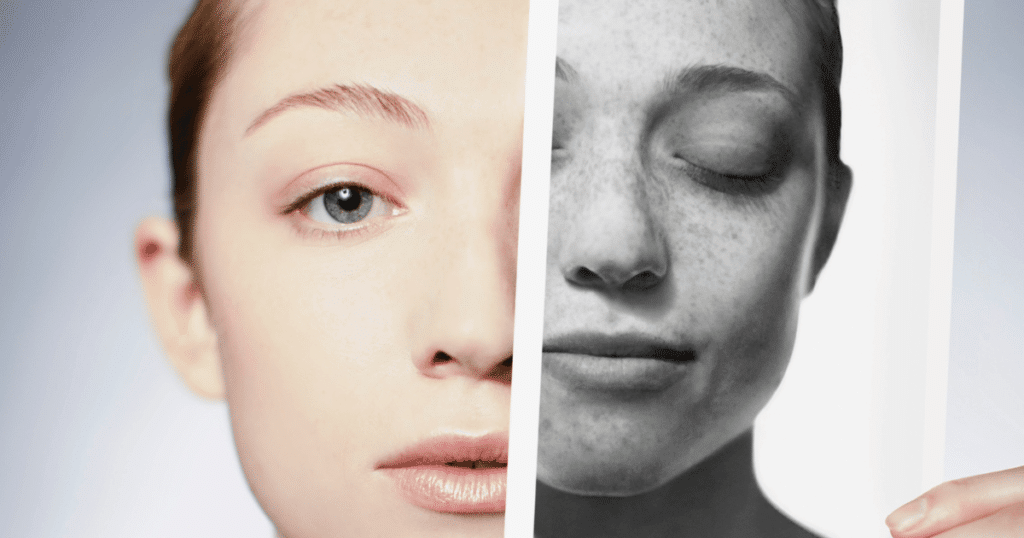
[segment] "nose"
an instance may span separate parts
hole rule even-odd
[[[644,190],[641,178],[622,178],[611,180],[598,176],[593,179],[589,195],[567,198],[551,209],[563,213],[562,218],[551,220],[563,224],[564,230],[551,230],[555,234],[564,234],[559,241],[558,261],[563,277],[572,285],[608,292],[634,292],[650,290],[664,280],[669,270],[669,258],[666,245],[657,220],[651,209],[649,193]]]
[[[508,384],[511,380],[518,211],[510,211],[509,207],[517,208],[518,204],[501,203],[502,211],[493,211],[494,218],[483,218],[453,226],[439,232],[437,242],[429,248],[432,267],[424,267],[424,274],[433,281],[424,284],[432,289],[423,314],[419,340],[421,344],[412,356],[416,367],[425,376],[433,378],[465,377],[490,380]],[[514,202],[518,202],[518,180],[514,190]]]

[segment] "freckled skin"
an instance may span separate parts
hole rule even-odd
[[[651,496],[681,494],[675,481],[712,461],[739,462],[745,494],[730,497],[755,499],[722,515],[754,525],[734,532],[749,537],[759,528],[801,531],[767,506],[753,481],[749,460],[749,435],[754,419],[780,383],[793,348],[799,304],[812,282],[811,257],[823,215],[826,169],[823,122],[803,30],[782,2],[618,0],[600,3],[562,0],[557,55],[573,69],[573,76],[557,82],[545,322],[546,338],[577,331],[654,334],[692,347],[698,358],[680,381],[663,391],[639,395],[583,390],[555,376],[546,360],[542,384],[539,460],[538,535],[558,536],[638,536],[639,512],[650,516]],[[664,100],[665,85],[685,67],[719,64],[767,74],[800,100],[790,108],[778,95],[742,97],[747,115],[729,119],[756,130],[765,122],[755,112],[768,106],[787,111],[790,158],[774,171],[772,187],[749,192],[733,179],[712,187],[669,165],[662,148],[675,132],[739,108],[724,106],[703,114],[687,113],[683,104],[668,108],[682,120],[651,120],[651,110]],[[608,285],[619,274],[637,274],[652,266],[665,269],[655,286],[640,290]],[[577,529],[557,522],[559,514],[575,510],[594,517],[574,519]],[[606,278],[603,284],[580,284],[579,267]],[[711,150],[755,138],[742,130],[723,144],[709,143]],[[637,509],[627,515],[617,508],[628,504]],[[695,132],[711,136],[718,131],[707,128]]]

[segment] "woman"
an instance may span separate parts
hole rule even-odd
[[[814,536],[769,503],[755,481],[751,458],[753,421],[781,381],[794,341],[799,303],[811,290],[835,243],[851,184],[850,170],[839,159],[840,106],[838,92],[842,53],[833,2],[724,2],[610,1],[599,4],[562,0],[560,14],[542,391],[536,533],[541,536]],[[896,532],[935,533],[940,518],[910,520],[904,510],[889,520]],[[950,518],[943,523],[953,526],[968,519]]]
[[[171,53],[171,133],[176,222],[148,219],[137,229],[136,246],[151,314],[172,362],[195,393],[228,402],[237,450],[251,489],[281,536],[497,536],[502,532],[505,489],[527,2],[338,2],[333,0],[242,2],[201,0],[179,34]]]

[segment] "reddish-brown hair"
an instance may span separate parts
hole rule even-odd
[[[193,250],[194,222],[197,203],[197,150],[199,134],[213,88],[220,79],[229,60],[231,39],[235,26],[236,14],[231,2],[226,0],[198,0],[191,14],[176,36],[171,47],[169,61],[169,75],[171,86],[168,120],[170,140],[170,152],[173,176],[173,208],[180,234],[178,254],[184,261],[193,262]]]

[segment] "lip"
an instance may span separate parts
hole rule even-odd
[[[611,335],[598,333],[572,333],[546,339],[544,345],[544,371],[574,389],[604,392],[661,392],[676,384],[692,369],[697,357],[694,347],[685,343],[672,341],[655,336],[638,333],[623,333]]]
[[[458,434],[438,435],[412,445],[378,463],[375,468],[391,480],[401,495],[412,504],[435,512],[465,514],[504,513],[507,482],[508,432],[480,435]]]

